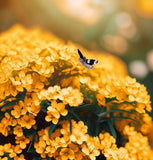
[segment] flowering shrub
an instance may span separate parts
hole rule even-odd
[[[16,160],[33,159],[57,159],[61,160],[74,159],[78,160],[91,159],[93,160],[97,158],[111,160],[120,160],[153,159],[153,152],[150,147],[147,136],[152,126],[152,121],[147,112],[151,112],[150,98],[144,86],[135,81],[137,80],[128,76],[127,77],[125,67],[117,59],[109,55],[94,55],[86,51],[84,54],[88,53],[87,57],[93,57],[100,62],[91,70],[87,69],[81,65],[78,60],[77,49],[75,45],[71,43],[66,44],[54,36],[44,33],[37,29],[27,30],[19,26],[15,26],[8,31],[1,34],[0,39],[0,126],[0,160],[5,160],[12,159]]]

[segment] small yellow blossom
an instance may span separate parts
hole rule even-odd
[[[25,128],[29,129],[37,122],[34,120],[34,116],[31,114],[27,115],[25,115],[20,119],[18,119],[18,124],[22,125],[20,126],[23,127],[27,127]]]
[[[14,157],[14,160],[27,160],[25,159],[23,154],[22,154],[19,156]]]
[[[100,145],[100,143],[98,137],[92,137],[88,136],[87,143],[86,144],[82,144],[81,146],[82,150],[82,152],[89,156],[89,157],[91,160],[95,160],[97,155],[98,157],[100,154],[100,149],[99,151]]]
[[[148,139],[145,135],[144,137],[141,133],[135,131],[134,127],[132,127],[126,126],[124,130],[124,134],[128,136],[128,140],[129,140],[125,145],[125,150],[126,148],[129,154],[129,156],[132,160],[132,157],[135,157],[137,159],[143,159],[144,157],[148,158],[153,159],[153,152],[150,147],[149,144]]]
[[[21,127],[22,126],[16,126],[14,129],[13,133],[19,137],[23,136],[23,131]]]
[[[75,156],[74,153],[74,151],[68,148],[63,148],[62,150],[61,148],[60,155],[62,160],[66,160],[71,159],[73,160]]]
[[[74,121],[72,121],[72,127],[73,125],[72,130],[72,134],[70,136],[70,140],[73,142],[77,142],[75,143],[81,144],[85,141],[87,141],[88,136],[87,136],[86,132],[87,134],[87,125],[86,127],[82,121],[77,122],[79,123],[77,124],[76,125]]]
[[[9,157],[13,158],[17,156],[18,153],[19,155],[22,151],[22,148],[21,150],[20,145],[15,145],[17,146],[12,145],[13,152],[10,152]]]
[[[21,101],[19,101],[17,105],[14,105],[14,108],[11,112],[12,115],[16,118],[18,118],[22,115],[26,114],[27,110],[26,107],[25,107],[23,102]]]
[[[16,136],[15,138],[16,140],[16,144],[19,144],[21,148],[21,149],[25,149],[27,144],[30,142],[30,139],[25,137],[26,136],[19,136],[21,137]]]
[[[62,103],[58,103],[54,100],[55,101],[51,101],[51,106],[48,107],[47,110],[48,108],[47,115],[45,118],[45,119],[47,122],[51,121],[55,124],[57,124],[60,117],[60,115],[65,116],[69,113],[68,112],[65,108],[65,105]]]

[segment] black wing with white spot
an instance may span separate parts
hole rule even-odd
[[[85,62],[90,65],[93,65],[98,63],[98,61],[93,59],[86,59],[86,61]]]

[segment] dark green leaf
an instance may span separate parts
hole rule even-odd
[[[80,117],[72,110],[69,110],[69,114],[70,112],[77,120],[81,121]]]
[[[51,124],[49,128],[48,134],[49,136],[49,138],[54,130],[55,130],[56,126],[57,125]]]
[[[116,140],[117,136],[117,135],[113,125],[111,121],[110,120],[109,118],[107,122],[111,132],[112,135]]]
[[[13,96],[10,96],[1,101],[0,102],[1,103],[11,98],[13,98]]]
[[[21,95],[21,100],[24,102],[25,97],[26,93],[27,92],[25,88],[24,89],[24,90]]]
[[[93,109],[94,105],[92,104],[84,104],[86,105],[82,105],[74,108],[71,110],[79,109],[83,109],[88,110],[89,109]]]
[[[47,100],[42,100],[40,106],[41,104],[42,110],[43,112],[47,112],[47,107],[51,105],[51,103]]]
[[[47,158],[46,156],[47,160],[49,160],[49,159],[48,155]]]
[[[97,112],[98,115],[101,111],[101,109],[98,105],[98,104],[95,105]]]
[[[112,117],[115,118],[128,119],[134,121],[136,123],[140,123],[134,119],[127,117],[119,117],[115,116],[117,117]]]
[[[116,97],[112,97],[114,98],[105,98],[105,102],[107,103],[112,101],[117,100]]]
[[[22,99],[17,99],[15,100],[14,100],[10,102],[8,102],[1,106],[0,109],[10,106],[14,105],[19,101]]]
[[[132,114],[131,113],[133,112],[124,110],[118,109],[111,109],[113,110],[105,111],[103,112],[98,115],[100,117],[104,116],[109,113],[118,112],[124,112]]]
[[[35,153],[36,152],[34,148],[29,149],[27,152],[30,153]]]
[[[68,118],[70,125],[70,135],[72,132],[72,124],[71,117],[69,115]]]
[[[30,129],[24,129],[24,133],[23,131],[25,137],[27,137],[31,135],[35,135],[36,133],[36,131],[32,128]]]
[[[100,128],[100,118],[98,118],[96,124],[95,132],[95,136],[98,136]]]

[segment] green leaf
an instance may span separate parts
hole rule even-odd
[[[27,137],[31,135],[35,135],[36,133],[36,131],[32,128],[30,129],[24,129],[24,133],[23,131],[25,137]]]
[[[49,157],[47,155],[46,159],[49,160]]]
[[[115,118],[128,119],[134,121],[136,123],[140,123],[134,119],[127,117],[119,117],[115,116],[117,117],[112,117]]]
[[[34,148],[29,149],[27,152],[30,153],[35,153],[36,152]]]
[[[120,112],[124,112],[132,114],[132,113],[133,112],[124,110],[118,109],[112,109],[112,110],[101,112],[103,113],[98,114],[99,117],[102,117],[109,113]]]
[[[100,128],[100,118],[98,118],[96,123],[95,132],[95,136],[98,136]]]
[[[113,137],[116,139],[117,139],[117,135],[112,123],[110,119],[109,118],[107,122]]]
[[[69,115],[68,118],[70,125],[70,135],[72,132],[72,124],[71,117]]]
[[[99,105],[97,104],[95,105],[98,115],[101,111],[101,107],[97,106]]]
[[[81,105],[72,109],[72,110],[81,109],[90,110],[88,109],[93,109],[94,105],[92,104],[84,104],[86,105]]]
[[[56,125],[52,124],[53,125],[50,125],[48,133],[49,137],[50,137],[52,133],[55,129],[57,125],[56,123]]]
[[[70,112],[77,120],[81,121],[80,117],[72,110],[69,110],[69,114]]]
[[[43,112],[47,112],[47,107],[51,105],[51,103],[47,100],[42,100],[40,106],[41,104],[42,110]]]
[[[27,92],[25,88],[24,89],[24,90],[21,95],[21,100],[24,102],[25,97],[26,93]]]
[[[114,98],[105,98],[105,102],[107,103],[112,101],[117,100],[116,97],[112,97]]]
[[[13,96],[10,96],[1,101],[0,102],[1,103],[7,100],[8,99],[13,98]]]
[[[20,93],[16,96],[16,99],[10,102],[6,102],[5,104],[0,107],[0,109],[10,106],[15,105],[19,100],[20,102],[20,100],[24,102],[25,97],[26,93],[26,89],[24,89],[24,91]],[[5,98],[4,102],[6,100]],[[1,102],[2,102],[2,101],[1,100]]]
[[[32,140],[28,148],[27,152],[30,153],[35,153],[35,149],[33,148],[31,148],[34,144],[36,133],[36,131],[33,136]]]
[[[0,109],[10,106],[14,105],[19,101],[22,99],[17,99],[15,100],[14,100],[10,102],[8,102],[1,106]]]

